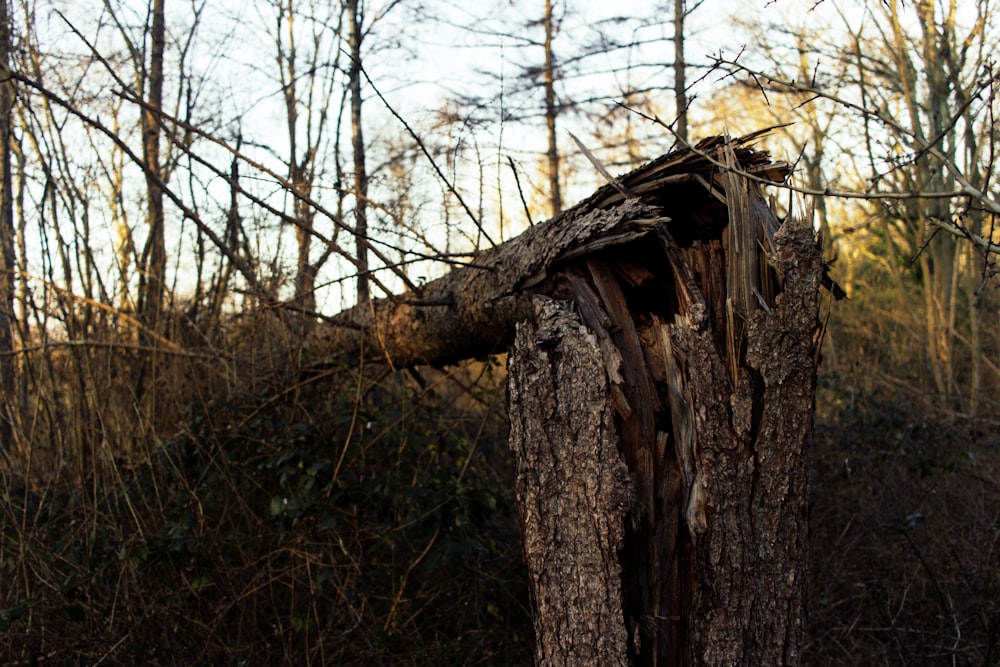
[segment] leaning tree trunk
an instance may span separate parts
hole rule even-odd
[[[782,225],[756,181],[786,176],[788,168],[739,142],[714,139],[653,161],[573,208],[405,298],[378,300],[342,315],[324,337],[315,341],[313,353],[386,356],[397,365],[441,363],[513,346],[509,359],[510,442],[517,459],[517,500],[535,607],[537,665],[797,665],[802,637],[806,575],[806,457],[811,428],[819,338],[819,284],[828,281],[813,228],[792,218]]]

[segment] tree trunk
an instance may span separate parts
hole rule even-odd
[[[802,637],[806,572],[806,449],[811,433],[818,332],[818,290],[823,264],[811,227],[791,220],[768,241],[776,267],[776,295],[762,281],[763,263],[741,261],[731,244],[696,243],[683,249],[663,227],[657,230],[660,247],[645,241],[646,253],[628,245],[585,262],[585,270],[562,269],[561,275],[584,324],[574,333],[602,351],[604,366],[595,371],[582,355],[555,345],[551,372],[524,373],[519,365],[536,363],[537,348],[554,338],[544,316],[532,340],[519,335],[510,359],[512,445],[518,457],[518,494],[527,556],[536,598],[537,657],[546,664],[721,665],[797,665]],[[611,494],[600,510],[573,501],[578,491],[560,476],[581,475],[594,451],[603,451],[610,436],[587,425],[601,414],[599,401],[565,378],[580,374],[616,412],[621,455],[631,474],[633,503],[624,514],[614,502],[625,494],[613,490],[613,467],[588,473],[585,479]],[[627,654],[590,659],[599,648],[582,630],[569,645],[562,632],[594,614],[625,620]],[[724,262],[757,272],[757,276],[735,275],[761,297],[738,318],[739,298],[726,283]],[[598,562],[618,550],[622,570],[605,567],[606,577],[577,586],[579,561]],[[592,547],[595,516],[625,523],[624,540],[613,532],[601,533],[606,551],[596,555]],[[724,190],[728,201],[743,200],[760,207],[739,178]],[[616,614],[603,609],[607,592],[620,584],[622,607]],[[766,206],[755,215],[735,216],[730,225],[765,225]],[[575,577],[568,591],[551,582],[558,574]],[[580,430],[563,435],[564,413],[574,415],[570,423]],[[579,509],[579,517],[560,510],[564,502]],[[670,266],[672,275],[656,276],[655,266]],[[525,436],[532,418],[538,423],[535,437]],[[618,635],[618,624],[606,625],[610,638]],[[532,545],[545,545],[540,556]]]
[[[476,258],[476,266],[456,270],[409,298],[379,300],[341,316],[342,327],[316,342],[313,352],[387,356],[398,366],[422,362],[443,363],[514,346],[509,360],[511,444],[517,459],[517,498],[535,603],[536,659],[539,665],[793,665],[799,660],[806,577],[806,454],[811,432],[818,338],[818,288],[825,275],[815,233],[809,225],[790,219],[783,226],[746,170],[769,179],[784,176],[788,168],[741,144],[714,139],[659,159],[619,180],[629,200],[609,185],[575,208]]]
[[[367,303],[370,298],[370,291],[368,271],[368,251],[367,196],[368,182],[362,122],[362,108],[361,77],[362,69],[361,50],[363,38],[362,23],[363,17],[360,13],[359,0],[348,0],[347,5],[351,33],[349,43],[351,55],[351,63],[349,73],[349,85],[351,97],[351,124],[355,188],[355,219],[356,253],[359,269],[357,284],[359,305]]]
[[[147,82],[148,88],[147,105],[142,114],[143,154],[146,166],[147,202],[147,237],[139,267],[138,316],[146,332],[140,332],[140,342],[145,346],[154,346],[163,333],[163,315],[165,288],[166,260],[162,174],[160,159],[160,114],[162,107],[164,76],[165,22],[165,0],[152,0],[151,47]],[[140,363],[135,395],[143,397],[148,382],[155,382],[157,360],[154,355],[144,354]]]
[[[532,317],[531,288],[543,287],[548,269],[566,252],[590,245],[637,238],[647,233],[659,218],[653,209],[638,200],[623,202],[620,197],[606,209],[590,210],[577,207],[549,222],[531,228],[517,238],[483,252],[470,266],[457,269],[413,292],[360,304],[327,321],[310,342],[310,352],[320,363],[338,356],[383,358],[399,368],[421,363],[441,365],[481,355],[503,352],[513,340],[515,324]]]
[[[16,324],[14,308],[14,289],[16,264],[13,201],[12,157],[10,147],[12,128],[12,111],[14,100],[14,88],[9,76],[12,48],[11,21],[12,17],[8,0],[0,0],[0,89],[0,388],[4,394],[0,404],[0,452],[11,447],[13,435],[13,413],[18,405],[15,396],[15,379],[14,331]]]
[[[621,566],[617,557],[624,540],[624,517],[632,504],[630,475],[619,454],[614,410],[605,369],[605,352],[568,303],[538,297],[534,319],[519,326],[508,366],[508,408],[511,426],[510,442],[517,460],[517,503],[521,519],[525,558],[535,597],[536,623],[536,667],[591,665],[628,665],[627,636],[621,609]]]
[[[686,64],[684,52],[684,24],[686,15],[685,0],[674,0],[674,33],[673,37],[674,53],[674,94],[676,113],[676,136],[682,144],[688,144],[688,102],[686,92]]]
[[[784,287],[771,304],[752,313],[747,328],[745,354],[737,354],[735,383],[729,382],[733,359],[727,364],[700,298],[692,300],[691,317],[680,318],[671,334],[681,358],[681,390],[693,422],[691,488],[687,502],[688,527],[695,545],[689,664],[720,665],[798,665],[807,570],[806,555],[807,447],[811,437],[819,326],[817,316],[822,263],[812,227],[791,219],[774,236],[774,259]]]
[[[554,27],[552,5],[551,0],[546,0],[545,7],[545,14],[543,20],[545,32],[544,51],[544,71],[545,115],[548,140],[548,150],[547,154],[549,175],[550,195],[550,201],[553,217],[562,211],[562,202],[560,182],[560,158],[557,145],[556,120],[559,111],[557,106],[554,86],[556,77],[553,50]]]
[[[378,299],[344,311],[317,328],[309,342],[310,353],[319,365],[338,357],[385,358],[398,367],[419,364],[446,364],[472,357],[504,351],[513,341],[515,324],[533,316],[530,294],[551,288],[549,273],[560,261],[598,248],[621,244],[650,234],[662,217],[659,207],[677,208],[684,214],[671,224],[675,238],[688,243],[699,226],[722,228],[726,224],[715,217],[726,212],[706,179],[719,170],[703,153],[724,143],[721,138],[704,139],[694,150],[684,149],[662,156],[618,180],[641,197],[627,201],[615,187],[605,185],[584,201],[548,221],[533,226],[514,239],[478,254],[468,266],[460,267],[415,291]],[[748,148],[754,137],[733,141],[739,165],[760,177],[777,181],[787,173],[787,164],[770,162],[766,153]]]

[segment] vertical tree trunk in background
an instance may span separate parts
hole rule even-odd
[[[966,406],[966,412],[972,416],[978,416],[980,408],[981,394],[983,386],[983,358],[984,350],[981,319],[981,315],[990,311],[985,304],[989,304],[992,297],[990,293],[978,294],[981,283],[976,278],[986,273],[985,259],[970,245],[963,250],[967,253],[967,260],[972,269],[965,277],[966,297],[971,305],[968,312],[970,329],[969,342],[970,365]],[[979,229],[983,227],[981,220],[977,220]]]
[[[110,159],[111,164],[109,186],[111,190],[110,203],[110,213],[116,233],[116,260],[119,266],[117,291],[120,304],[130,304],[132,297],[131,270],[133,261],[136,256],[133,234],[133,229],[128,217],[128,211],[124,205],[125,199],[125,175],[124,155],[120,147],[116,146],[112,148]],[[121,136],[119,121],[119,108],[113,110],[111,127],[115,135]]]
[[[351,101],[351,120],[355,189],[356,198],[355,217],[356,248],[359,271],[357,284],[359,304],[371,299],[368,272],[368,228],[366,212],[368,180],[366,169],[365,146],[362,125],[362,101],[361,80],[362,66],[361,53],[363,37],[362,24],[363,17],[359,9],[359,0],[347,0],[348,19],[350,23],[350,41],[351,64],[349,72],[349,82]]]
[[[548,150],[547,154],[549,175],[551,214],[555,217],[562,209],[562,202],[559,176],[560,170],[559,165],[560,161],[557,144],[556,127],[556,119],[558,112],[554,87],[555,79],[555,70],[553,50],[554,26],[551,0],[546,0],[545,6],[544,25],[545,32],[544,51],[544,69],[545,113],[548,138]]]
[[[958,265],[954,258],[960,242],[949,234],[938,234],[932,223],[923,226],[928,237],[933,235],[923,256],[930,255],[929,271],[925,276],[925,288],[930,297],[927,303],[928,312],[933,311],[932,330],[928,333],[933,346],[930,352],[934,357],[931,362],[939,368],[942,396],[947,399],[956,399],[954,356],[955,340],[954,316]],[[948,78],[945,50],[962,47],[948,43],[948,23],[954,21],[954,16],[943,16],[939,22],[936,13],[936,3],[931,0],[920,0],[917,5],[922,33],[922,47],[923,73],[927,88],[925,100],[914,99],[911,103],[919,109],[922,105],[927,116],[925,133],[918,128],[926,141],[941,136],[939,149],[954,161],[956,142],[954,127],[951,123],[951,85]],[[947,192],[954,188],[954,179],[944,166],[921,159],[917,163],[921,189],[938,192]],[[921,212],[929,220],[951,220],[951,204],[947,199],[932,199],[921,203]]]
[[[903,102],[907,110],[910,131],[914,137],[899,136],[898,141],[904,146],[935,141],[935,147],[954,162],[957,143],[951,103],[952,91],[960,82],[950,80],[947,71],[949,54],[963,50],[960,45],[951,43],[955,17],[953,13],[938,19],[934,1],[921,0],[915,4],[921,32],[917,39],[904,30],[899,12],[905,6],[896,2],[889,3],[886,11],[891,24],[891,42],[887,45],[895,59]],[[920,251],[919,263],[923,302],[923,318],[926,363],[939,398],[949,402],[956,398],[954,358],[955,329],[953,325],[956,291],[954,286],[960,266],[955,261],[957,238],[939,232],[933,221],[951,219],[951,205],[948,199],[933,198],[926,200],[909,200],[903,204],[911,247]],[[942,163],[921,150],[917,152],[911,169],[900,172],[905,180],[902,187],[916,191],[947,192],[954,189],[954,178]]]
[[[296,37],[294,9],[292,3],[281,2],[277,5],[278,23],[275,33],[275,40],[277,48],[277,60],[285,107],[285,117],[288,140],[288,180],[293,188],[307,197],[310,197],[311,181],[306,181],[308,162],[304,159],[301,164],[298,157],[298,82]],[[312,294],[312,285],[306,279],[309,264],[312,236],[310,232],[313,216],[309,207],[293,194],[292,201],[292,216],[294,220],[297,255],[294,289],[295,305],[312,311],[312,303],[304,303],[303,299]],[[283,32],[287,28],[287,47],[283,41]]]
[[[239,207],[239,194],[240,182],[239,159],[234,155],[231,160],[229,177],[230,193],[230,200],[227,216],[226,230],[224,238],[227,245],[234,250],[240,248],[241,223]],[[209,289],[209,306],[208,311],[209,323],[221,323],[224,304],[230,289],[229,283],[232,276],[234,267],[232,261],[226,261],[216,275],[215,280]],[[238,153],[242,148],[242,133],[238,133],[235,144],[235,149]],[[198,250],[201,255],[204,243],[199,232]],[[204,261],[200,255],[199,262]]]
[[[8,0],[0,0],[0,389],[4,393],[0,403],[0,452],[12,446],[13,431],[12,417],[17,404],[15,397],[15,380],[16,358],[14,354],[14,332],[15,326],[14,293],[16,261],[15,254],[15,233],[13,207],[12,157],[10,148],[14,94],[13,85],[9,78],[12,50],[12,15]]]
[[[327,157],[324,152],[326,124],[329,114],[344,111],[332,108],[332,95],[335,79],[339,82],[342,21],[344,17],[343,4],[335,3],[317,14],[312,11],[319,7],[299,8],[295,3],[282,0],[273,0],[277,21],[274,37],[277,65],[283,92],[286,128],[288,140],[287,177],[295,191],[290,197],[291,217],[294,228],[297,252],[291,317],[300,336],[307,337],[315,325],[316,295],[316,275],[333,250],[325,248],[317,258],[313,241],[318,209],[311,203],[315,195],[314,189]],[[352,103],[360,89],[351,87]],[[350,87],[358,79],[349,78]],[[363,150],[363,137],[358,136]],[[341,190],[338,177],[338,195]]]
[[[684,51],[685,0],[674,0],[674,34],[673,38],[674,52],[674,94],[676,113],[676,131],[678,139],[684,144],[688,144],[688,133],[687,110],[688,102],[686,94],[686,65]]]
[[[160,158],[160,113],[162,109],[163,91],[165,35],[165,0],[152,0],[152,6],[150,42],[151,47],[146,81],[147,89],[147,106],[142,114],[143,150],[146,172],[147,198],[147,237],[139,267],[138,316],[143,326],[155,336],[162,335],[166,264],[163,191],[156,179],[162,176]],[[156,356],[146,356],[141,364],[136,390],[138,397],[143,395],[147,380],[155,382]],[[141,334],[140,341],[150,345],[156,345],[152,337]]]

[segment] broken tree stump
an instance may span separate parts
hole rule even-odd
[[[619,179],[621,187],[602,187],[589,199],[409,295],[377,300],[342,314],[311,349],[314,355],[346,354],[385,358],[397,366],[444,363],[514,347],[508,359],[511,444],[517,458],[517,494],[526,558],[535,601],[536,659],[539,665],[795,665],[800,657],[806,576],[806,471],[819,343],[819,285],[828,279],[812,227],[795,219],[782,220],[762,192],[762,183],[783,180],[789,168],[748,145],[755,137],[733,140],[718,137],[664,156]]]

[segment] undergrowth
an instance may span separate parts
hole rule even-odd
[[[817,424],[815,433],[810,528],[811,575],[809,636],[805,665],[958,665],[987,667],[1000,664],[1000,424],[991,419],[937,418],[910,402],[906,396],[866,395],[831,407]]]
[[[273,356],[262,347],[222,375],[207,375],[217,360],[175,369],[157,400],[161,414],[179,415],[173,428],[128,421],[127,385],[101,349],[49,366],[55,380],[34,394],[49,421],[31,433],[33,458],[0,469],[0,665],[523,665],[531,663],[533,638],[527,581],[521,558],[505,423],[502,368],[492,359],[445,371],[390,373],[372,366],[303,374],[283,351]],[[908,392],[897,394],[827,371],[821,377],[812,473],[810,614],[804,665],[1000,665],[1000,426],[994,420],[932,414]],[[275,338],[242,336],[249,347]],[[77,377],[77,391],[58,378]]]
[[[419,385],[407,376],[341,371],[190,406],[183,431],[150,446],[141,460],[105,462],[115,468],[114,483],[65,483],[35,486],[4,480],[0,558],[0,663],[194,665],[259,664],[418,665],[524,664],[529,661],[532,636],[503,429],[501,384],[480,379],[478,392],[448,391],[456,377],[441,372]]]

